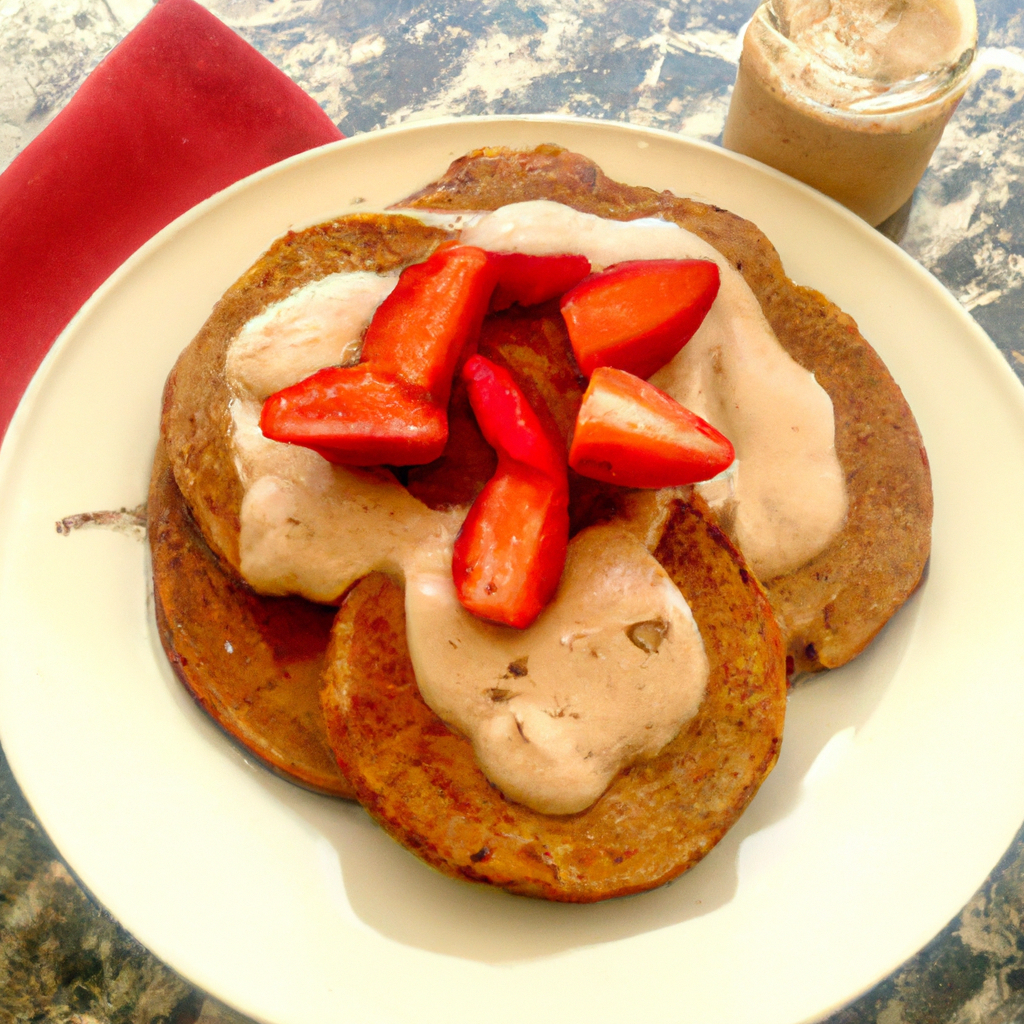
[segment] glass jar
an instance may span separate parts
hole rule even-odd
[[[875,226],[908,201],[967,85],[978,34],[974,0],[767,0],[757,10],[745,33],[738,73],[725,128],[724,145],[788,173],[838,200]]]

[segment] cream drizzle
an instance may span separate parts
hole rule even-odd
[[[657,258],[700,258],[716,261],[722,274],[719,295],[700,329],[675,358],[650,379],[731,439],[738,457],[728,476],[698,487],[726,525],[759,578],[766,580],[797,568],[826,547],[842,526],[846,513],[845,479],[834,448],[834,417],[830,396],[781,347],[741,274],[707,242],[673,224],[661,220],[606,221],[559,204],[540,201],[507,206],[463,230],[462,241],[495,251],[510,249],[540,255],[567,251],[566,239],[598,269],[629,260]]]
[[[225,372],[238,391],[261,400],[325,367],[353,364],[359,362],[363,335],[377,307],[394,288],[399,274],[381,275],[366,272],[335,273],[311,283],[270,306],[243,326],[229,348]]]
[[[625,764],[658,753],[700,705],[707,679],[707,661],[685,600],[652,556],[673,494],[668,491],[637,495],[628,519],[574,537],[556,600],[529,629],[520,631],[480,622],[458,606],[450,576],[451,544],[467,509],[429,510],[385,471],[361,471],[332,466],[313,452],[264,439],[258,427],[260,400],[269,383],[281,387],[298,381],[327,350],[330,364],[352,360],[373,310],[367,295],[388,293],[394,279],[355,274],[350,326],[302,327],[309,334],[286,342],[297,358],[292,369],[274,353],[287,324],[313,324],[324,286],[308,285],[246,325],[227,354],[230,379],[236,460],[243,485],[240,538],[242,574],[258,591],[271,594],[296,593],[321,603],[334,600],[369,571],[382,570],[405,579],[408,644],[423,697],[445,722],[469,736],[485,774],[510,797],[546,813],[568,813],[590,805]],[[846,510],[841,473],[827,469],[827,459],[785,442],[801,432],[833,456],[831,404],[822,390],[780,348],[741,276],[712,247],[675,225],[653,220],[623,223],[598,219],[551,202],[517,204],[491,214],[460,216],[463,243],[538,254],[582,251],[597,268],[628,259],[700,256],[717,261],[724,283],[715,310],[682,353],[705,353],[713,373],[696,356],[676,359],[654,378],[662,387],[688,397],[691,407],[732,437],[739,461],[708,489],[762,566],[803,561],[832,538],[824,535],[779,559],[778,543],[792,541],[788,526],[761,543],[757,519],[806,506],[818,491],[838,488],[840,512],[815,517],[816,528],[838,529]],[[722,368],[753,366],[754,386],[768,378],[785,398],[786,416],[773,400],[761,401],[750,429],[734,395],[721,396],[710,387]],[[809,480],[776,485],[753,444],[759,434],[777,437],[772,457],[814,469]],[[636,643],[629,630],[638,622],[656,623],[656,649]],[[769,498],[751,499],[756,487],[768,487]],[[770,370],[750,360],[766,358],[776,367]],[[789,406],[811,410],[794,419]],[[505,676],[516,680],[515,688],[498,685]],[[515,663],[529,668],[520,677],[510,667]]]
[[[698,710],[705,691],[709,668],[700,635],[682,594],[640,540],[620,522],[586,529],[573,539],[558,593],[533,626],[524,632],[488,623],[469,614],[458,602],[451,575],[451,550],[426,553],[406,576],[407,635],[417,681],[425,701],[445,721],[471,738],[480,768],[507,796],[544,813],[561,814],[583,811],[601,795],[622,766],[657,754]]]

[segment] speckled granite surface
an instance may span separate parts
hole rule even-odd
[[[755,6],[751,0],[631,0],[630,4],[589,0],[432,0],[206,0],[208,6],[313,95],[347,135],[440,114],[558,112],[625,120],[716,141],[721,135],[738,53],[737,34]],[[244,1019],[191,986],[142,948],[82,891],[34,818],[0,754],[0,1024],[19,1021],[140,1024],[239,1021]],[[977,75],[919,189],[907,222],[897,233],[902,246],[940,279],[987,330],[1020,377],[1024,378],[1024,17],[1018,0],[979,0],[980,52]],[[829,1018],[832,1024],[1010,1024],[1024,1019],[1024,830],[969,905],[924,950],[860,1000]],[[149,9],[149,0],[0,0],[0,169],[38,133],[100,59]]]

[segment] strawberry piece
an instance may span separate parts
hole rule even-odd
[[[461,374],[479,427],[485,439],[496,451],[501,458],[530,467],[556,481],[565,475],[566,456],[561,438],[555,441],[544,428],[537,414],[508,371],[485,357],[476,355],[466,362]]]
[[[443,407],[447,405],[452,382],[460,357],[474,349],[495,281],[495,271],[488,254],[478,247],[444,246],[422,263],[412,265],[403,270],[396,287],[378,308],[364,338],[362,361],[421,388],[432,401]]]
[[[568,495],[542,474],[524,467],[512,472],[506,469],[494,475],[474,502],[457,539],[452,564],[453,578],[461,605],[480,618],[518,628],[529,627],[554,595],[564,566],[568,537]]]
[[[608,367],[598,367],[594,371],[579,412],[569,456],[569,465],[579,474],[601,481],[630,487],[655,488],[693,483],[709,479],[726,469],[734,460],[734,449],[729,440],[712,426],[659,389],[638,377],[624,371]]]
[[[395,288],[376,311],[364,339],[361,363],[355,367],[325,369],[269,397],[264,404],[260,426],[268,438],[311,448],[332,462],[347,465],[424,465],[441,456],[448,437],[447,408],[453,376],[460,357],[475,347],[496,275],[484,249],[450,244],[439,249],[427,260],[404,269]]]
[[[720,279],[718,264],[708,260],[653,260],[622,262],[587,278],[563,296],[561,308],[576,359],[583,373],[589,377],[598,366],[613,366],[645,379],[674,357],[698,329],[717,295]]]
[[[472,356],[461,371],[482,433],[498,454],[498,468],[472,506],[454,545],[452,573],[459,600],[471,613],[494,622],[523,629],[532,623],[553,597],[564,567],[569,533],[568,484],[564,453],[544,431],[541,422],[508,372],[482,356]]]
[[[585,256],[571,254],[540,256],[508,252],[498,253],[488,252],[496,271],[497,283],[490,301],[490,311],[501,311],[515,304],[526,307],[539,304],[562,295],[590,274],[591,264]]]
[[[441,456],[448,434],[446,408],[430,401],[424,391],[402,379],[365,364],[351,367],[327,368],[269,397],[263,405],[260,426],[266,438],[311,448],[332,462],[353,466],[426,464]]]

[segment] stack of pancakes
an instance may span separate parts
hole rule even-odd
[[[778,758],[789,674],[839,666],[861,651],[918,584],[928,555],[932,506],[927,460],[919,432],[902,394],[851,318],[818,293],[791,283],[770,243],[753,224],[713,206],[611,181],[589,160],[551,145],[528,152],[483,149],[455,162],[444,177],[397,206],[431,210],[490,210],[512,202],[545,198],[612,219],[663,217],[705,238],[742,272],[782,345],[828,391],[834,406],[837,454],[846,476],[849,510],[843,530],[821,554],[791,573],[759,582],[699,498],[676,502],[654,553],[691,605],[708,653],[712,674],[701,711],[656,758],[625,768],[595,805],[578,815],[546,816],[508,800],[479,772],[469,742],[449,729],[422,703],[408,658],[401,583],[376,573],[361,580],[336,607],[254,594],[238,575],[239,512],[243,495],[233,453],[225,354],[238,329],[268,306],[314,280],[346,269],[385,272],[422,260],[452,234],[395,212],[347,217],[281,238],[226,294],[169,377],[148,509],[158,624],[167,655],[190,692],[227,732],[274,769],[313,789],[359,800],[393,836],[440,870],[525,894],[570,901],[590,901],[652,888],[694,865],[736,820]],[[481,334],[480,351],[509,369],[541,415],[568,440],[585,383],[574,363],[556,303],[490,315]],[[478,433],[462,388],[455,388],[450,409],[451,439],[441,460],[401,473],[410,492],[434,509],[469,503],[494,470],[494,455]],[[628,493],[575,477],[572,488],[573,530],[624,513]]]

